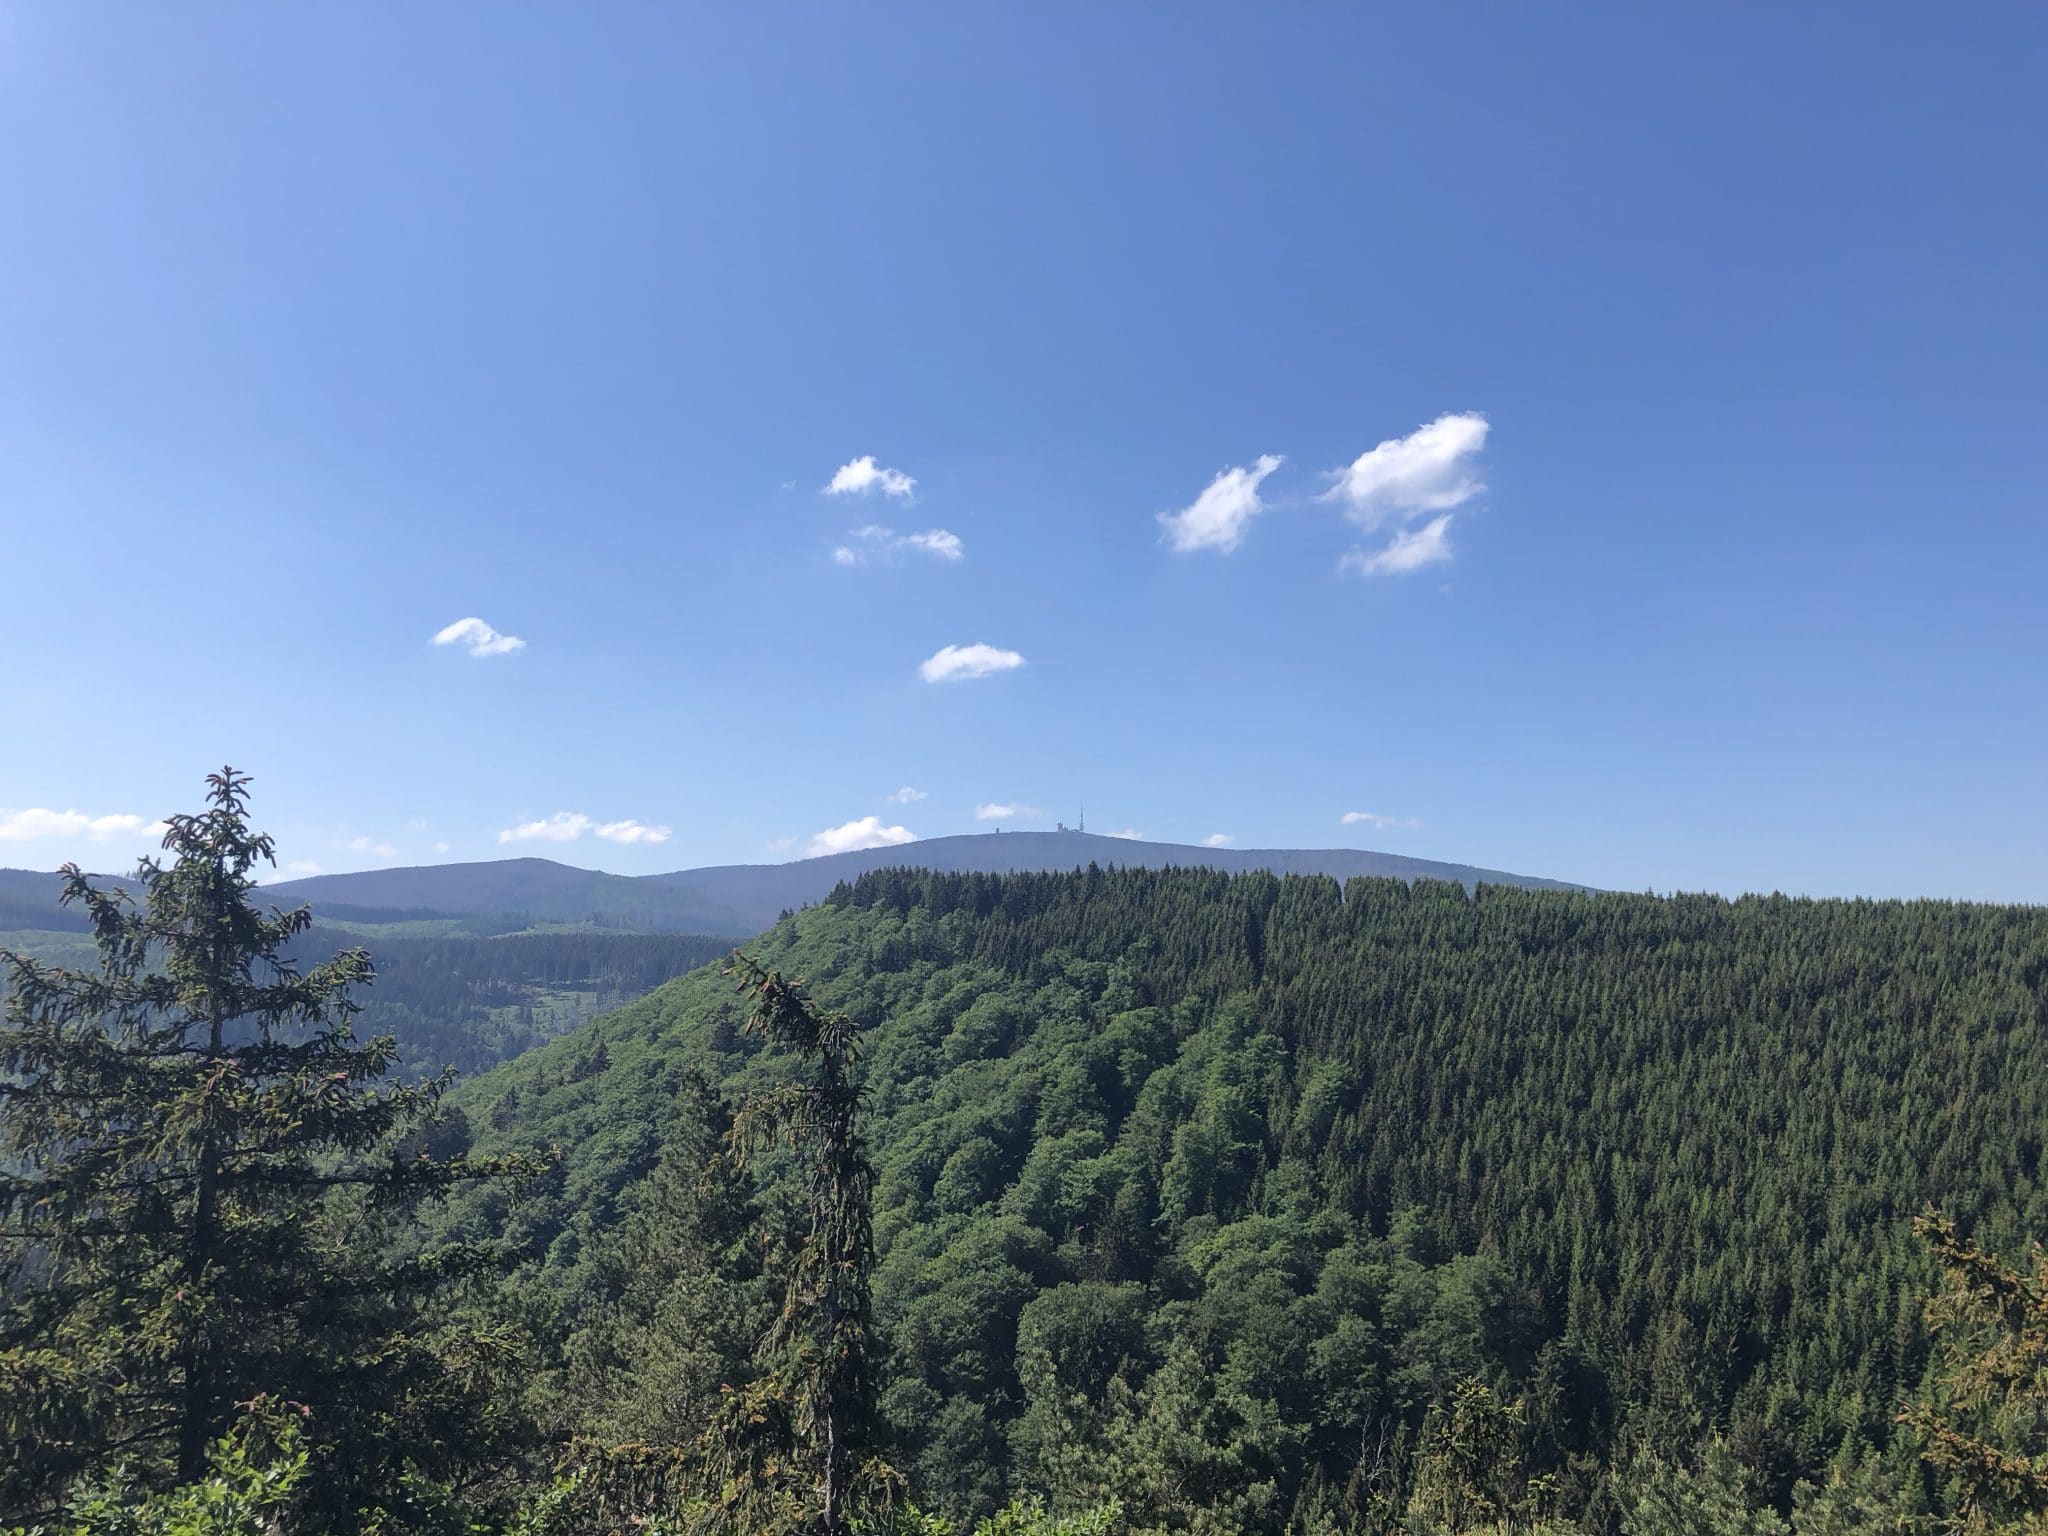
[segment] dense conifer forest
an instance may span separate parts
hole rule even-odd
[[[1894,1417],[1927,1372],[1931,1264],[1909,1221],[1933,1202],[2008,1252],[2040,1229],[2048,913],[1995,906],[1600,895],[1176,872],[1090,870],[1065,877],[877,873],[779,926],[755,950],[870,1026],[866,1064],[876,1162],[877,1314],[890,1361],[881,1409],[923,1498],[962,1515],[1122,1460],[1109,1446],[1171,1391],[1188,1422],[1215,1425],[1217,1465],[1185,1480],[1234,1488],[1245,1530],[1407,1494],[1429,1415],[1470,1381],[1522,1405],[1529,1456],[1563,1512],[1610,1523],[1617,1463],[1719,1442],[1753,1496],[1787,1509],[1798,1482],[1895,1446]],[[509,1219],[544,1252],[540,1275],[573,1328],[650,1303],[603,1235],[625,1219],[645,1244],[667,1127],[701,1114],[699,1080],[736,1092],[783,1069],[737,1028],[741,1006],[704,972],[474,1083],[462,1100],[492,1146],[554,1141],[568,1149],[560,1184]]]
[[[2019,1262],[2042,1227],[2048,912],[1987,905],[1638,896],[1164,869],[997,876],[880,870],[781,922],[730,965],[703,967],[455,1089],[391,1086],[394,1046],[355,1035],[369,959],[299,960],[311,918],[260,916],[242,873],[262,853],[230,774],[128,905],[73,883],[106,957],[99,974],[16,960],[6,1046],[7,1309],[0,1342],[9,1514],[59,1530],[1050,1532],[1852,1531],[2019,1528],[2048,1509],[2048,1271]]]

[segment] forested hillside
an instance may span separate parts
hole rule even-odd
[[[374,981],[358,990],[361,1009],[353,1024],[360,1036],[394,1035],[403,1071],[430,1074],[449,1064],[465,1075],[478,1073],[723,955],[730,946],[725,940],[694,935],[618,933],[599,929],[519,933],[483,938],[457,934],[404,938],[315,927],[293,949],[308,959],[350,947],[366,947],[375,967]]]
[[[374,977],[356,989],[355,1030],[365,1038],[387,1034],[397,1039],[399,1067],[407,1073],[430,1075],[446,1065],[472,1075],[571,1029],[727,952],[726,939],[686,934],[636,934],[588,927],[478,935],[457,922],[396,920],[317,926],[295,938],[285,952],[308,965],[342,949],[366,948],[374,964]],[[94,952],[83,911],[56,908],[67,926],[42,925],[12,931],[0,926],[0,947],[64,967],[91,967]],[[5,1002],[8,978],[0,972],[0,1004]]]
[[[1023,1490],[1144,1497],[1131,1478],[1230,1514],[1220,1529],[1267,1530],[1422,1498],[1450,1403],[1519,1401],[1518,1455],[1555,1510],[1612,1528],[1617,1467],[1705,1455],[1757,1503],[1789,1509],[1794,1482],[1893,1445],[1895,1414],[1928,1369],[1923,1307],[1934,1275],[1908,1219],[1935,1201],[1997,1249],[2048,1227],[2039,1160],[2048,1100],[2048,911],[1995,906],[1609,895],[1180,871],[1056,875],[870,874],[751,946],[865,1024],[885,1416],[921,1500],[965,1513]],[[738,1029],[745,1006],[709,971],[676,982],[475,1082],[459,1097],[486,1148],[560,1143],[565,1167],[541,1198],[479,1197],[460,1223],[530,1238],[570,1339],[561,1401],[617,1438],[680,1434],[744,1365],[729,1352],[750,1281],[741,1229],[688,1197],[724,1101],[779,1079],[788,1065]],[[1881,1478],[1900,1498],[1930,1497],[1909,1447],[1895,1447]],[[685,1371],[660,1325],[696,1315]]]

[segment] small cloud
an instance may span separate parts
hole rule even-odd
[[[1217,832],[1209,834],[1201,839],[1201,846],[1212,848],[1218,848],[1226,846],[1235,841],[1235,835]]]
[[[501,844],[533,841],[573,842],[590,832],[601,839],[625,845],[663,843],[673,834],[668,826],[649,825],[630,818],[600,824],[584,813],[559,811],[548,817],[518,824],[498,832],[497,841]]]
[[[815,857],[830,854],[906,844],[917,840],[916,835],[902,825],[883,825],[878,817],[870,815],[814,834],[808,846],[808,856]]]
[[[497,841],[501,844],[533,841],[570,842],[579,839],[594,825],[588,815],[558,811],[548,817],[519,824],[498,832]]]
[[[928,797],[926,791],[905,785],[886,797],[888,801],[898,804],[908,804],[918,802]]]
[[[1452,518],[1447,512],[1421,527],[1400,532],[1382,549],[1369,554],[1364,549],[1353,549],[1340,559],[1339,569],[1369,576],[1408,573],[1432,564],[1450,560],[1454,552],[1447,539],[1447,531]]]
[[[956,562],[964,558],[964,547],[959,537],[946,529],[934,529],[903,535],[901,542],[904,547],[919,550],[949,562]]]
[[[450,844],[444,841],[436,841],[432,846],[433,851],[437,853],[446,853],[450,851]]]
[[[1340,817],[1340,826],[1366,825],[1379,830],[1419,830],[1423,823],[1417,818],[1392,816],[1366,811],[1347,811]]]
[[[1259,493],[1260,483],[1283,463],[1282,455],[1262,455],[1251,468],[1237,467],[1220,472],[1193,503],[1176,513],[1160,513],[1158,517],[1170,546],[1178,553],[1212,548],[1227,554],[1240,546],[1251,522],[1265,507]]]
[[[429,824],[425,819],[416,819],[418,818],[407,821],[407,830],[414,831],[418,831],[425,830]]]
[[[598,825],[594,829],[596,837],[623,845],[658,844],[668,841],[672,834],[671,827],[643,824],[632,818]]]
[[[977,643],[964,646],[948,645],[920,664],[919,674],[928,684],[981,678],[1025,666],[1025,658],[1018,652]]]
[[[977,820],[988,821],[1013,821],[1042,819],[1046,813],[1041,809],[1022,804],[984,803],[977,806],[974,813]]]
[[[1490,430],[1488,420],[1479,413],[1445,414],[1405,437],[1385,440],[1337,473],[1337,483],[1327,495],[1346,503],[1349,516],[1369,530],[1392,520],[1408,521],[1423,513],[1444,511],[1457,507],[1486,488],[1473,470],[1472,459],[1482,450]]]
[[[943,528],[903,534],[880,524],[869,524],[853,530],[848,537],[852,542],[837,546],[832,553],[833,561],[843,566],[858,566],[874,560],[892,560],[905,551],[913,551],[929,555],[950,563],[964,559],[964,544],[958,536]]]
[[[500,632],[479,617],[463,617],[446,626],[434,635],[431,643],[437,646],[464,645],[472,657],[482,658],[512,653],[524,648],[526,642],[521,638]]]
[[[840,467],[824,488],[824,495],[864,495],[876,491],[893,498],[908,499],[913,495],[915,479],[900,470],[878,467],[874,455],[864,455]]]
[[[1104,835],[1114,838],[1137,841],[1143,839],[1143,834],[1135,829],[1128,828],[1120,830],[1111,831]]]
[[[293,860],[286,863],[283,870],[286,874],[295,877],[311,877],[325,873],[324,867],[316,862],[308,860]]]
[[[165,823],[130,814],[115,813],[95,816],[73,810],[58,811],[40,807],[12,810],[0,809],[0,841],[30,841],[54,838],[82,838],[94,842],[105,842],[117,839],[161,837],[167,829]]]
[[[767,851],[774,853],[784,852],[795,846],[798,840],[793,834],[774,838],[766,844]]]
[[[387,860],[399,857],[399,850],[393,845],[373,839],[367,836],[357,836],[350,839],[343,845],[348,851],[368,855]]]
[[[1343,557],[1339,568],[1367,575],[1399,575],[1449,560],[1454,552],[1447,538],[1453,511],[1486,489],[1474,463],[1489,437],[1488,419],[1477,413],[1444,414],[1405,437],[1385,440],[1338,472],[1326,499],[1343,503],[1348,517],[1366,532],[1394,529],[1386,545],[1376,550],[1354,549]]]

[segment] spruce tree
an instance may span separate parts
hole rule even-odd
[[[731,1393],[709,1437],[719,1502],[736,1527],[751,1533],[781,1530],[843,1536],[863,1505],[894,1487],[895,1475],[874,1452],[876,1390],[871,1363],[874,1244],[871,1215],[874,1175],[859,1128],[862,1092],[852,1073],[859,1050],[858,1027],[848,1015],[822,1013],[795,982],[735,951],[729,972],[757,1005],[745,1028],[807,1061],[810,1075],[747,1099],[735,1116],[730,1140],[738,1153],[777,1144],[795,1154],[808,1229],[783,1262],[785,1298],[758,1352],[760,1373],[745,1389]]]
[[[1960,1488],[1958,1528],[1964,1531],[2048,1532],[2048,1254],[2036,1243],[2024,1268],[2016,1267],[1962,1235],[1948,1217],[1929,1211],[1914,1223],[1941,1269],[1943,1285],[1926,1310],[1937,1331],[1943,1361],[1931,1392],[1906,1410],[1901,1419],[1922,1434],[1924,1460]]]
[[[203,1475],[207,1445],[231,1427],[237,1404],[267,1393],[307,1408],[327,1483],[365,1488],[397,1472],[374,1464],[394,1440],[425,1462],[458,1440],[459,1385],[448,1381],[421,1337],[412,1299],[471,1253],[401,1264],[381,1260],[380,1215],[459,1179],[517,1172],[528,1163],[431,1159],[419,1144],[449,1078],[392,1085],[393,1040],[357,1040],[349,1023],[373,964],[360,948],[302,969],[287,950],[312,922],[308,908],[259,910],[253,878],[274,847],[247,822],[248,777],[227,768],[209,777],[206,810],[169,819],[161,857],[142,860],[129,889],[99,886],[74,864],[64,868],[62,901],[86,908],[100,956],[97,972],[72,972],[3,952],[10,992],[0,1046],[0,1282],[11,1303],[0,1316],[0,1511],[47,1511],[76,1473],[115,1460],[149,1484],[188,1483]]]

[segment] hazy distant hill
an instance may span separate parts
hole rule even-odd
[[[312,902],[325,913],[353,907],[454,915],[518,913],[543,922],[597,921],[606,925],[669,932],[705,932],[744,936],[767,928],[784,911],[822,900],[838,884],[873,869],[907,865],[949,872],[1053,871],[1095,864],[1130,867],[1195,866],[1233,872],[1322,873],[1341,879],[1363,875],[1445,879],[1472,886],[1482,882],[1529,888],[1580,888],[1565,882],[1354,849],[1295,850],[1221,849],[1136,841],[1074,832],[1024,832],[940,837],[902,846],[851,852],[779,864],[716,866],[641,877],[609,875],[532,858],[321,876],[270,886],[274,900]]]
[[[821,901],[837,885],[874,869],[911,865],[947,872],[1057,871],[1095,865],[1130,867],[1193,866],[1232,872],[1319,873],[1343,879],[1359,876],[1444,879],[1472,887],[1482,882],[1531,889],[1586,889],[1566,882],[1363,850],[1220,849],[1140,841],[1064,831],[962,835],[777,864],[714,866],[635,878],[587,870],[536,857],[446,864],[310,877],[268,885],[268,898],[284,905],[310,901],[323,919],[380,922],[432,917],[520,917],[535,923],[587,923],[629,931],[747,936],[771,926],[783,911]],[[56,913],[57,881],[49,874],[0,869],[0,928],[85,928],[82,915]]]

